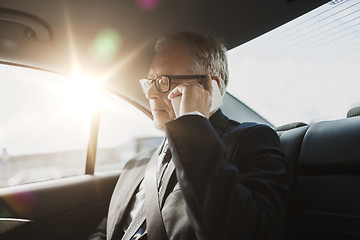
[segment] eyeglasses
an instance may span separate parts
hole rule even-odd
[[[155,83],[156,88],[160,93],[164,93],[170,90],[171,86],[171,79],[194,79],[203,78],[206,76],[204,75],[163,75],[159,76],[154,79],[140,79],[140,83],[142,88],[145,94],[148,91],[151,86],[154,81]]]

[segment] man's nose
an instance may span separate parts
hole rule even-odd
[[[146,98],[148,99],[152,99],[156,98],[159,94],[159,92],[156,87],[155,84],[155,82],[153,82],[147,90],[145,94]]]

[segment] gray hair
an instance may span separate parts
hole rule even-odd
[[[218,76],[220,79],[220,90],[223,96],[224,95],[228,82],[229,75],[228,72],[228,66],[226,54],[227,49],[224,44],[222,40],[207,36],[201,35],[197,33],[189,32],[181,32],[163,36],[158,39],[155,46],[155,51],[158,52],[166,45],[172,44],[172,43],[180,41],[184,42],[189,48],[190,52],[190,58],[192,69],[195,72],[199,74],[209,74],[212,76]]]

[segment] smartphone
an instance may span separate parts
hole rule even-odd
[[[221,95],[220,90],[216,81],[214,80],[212,80],[212,87],[213,91],[212,96],[212,104],[210,109],[210,113],[217,109],[217,108],[221,107],[223,103],[223,99]],[[172,105],[177,118],[178,117],[180,113],[180,107],[182,94],[172,99]]]

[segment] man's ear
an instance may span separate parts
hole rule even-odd
[[[213,76],[211,77],[213,81],[214,79],[217,83],[219,87],[220,90],[221,88],[221,86],[220,81],[221,81],[219,77],[217,76]]]

